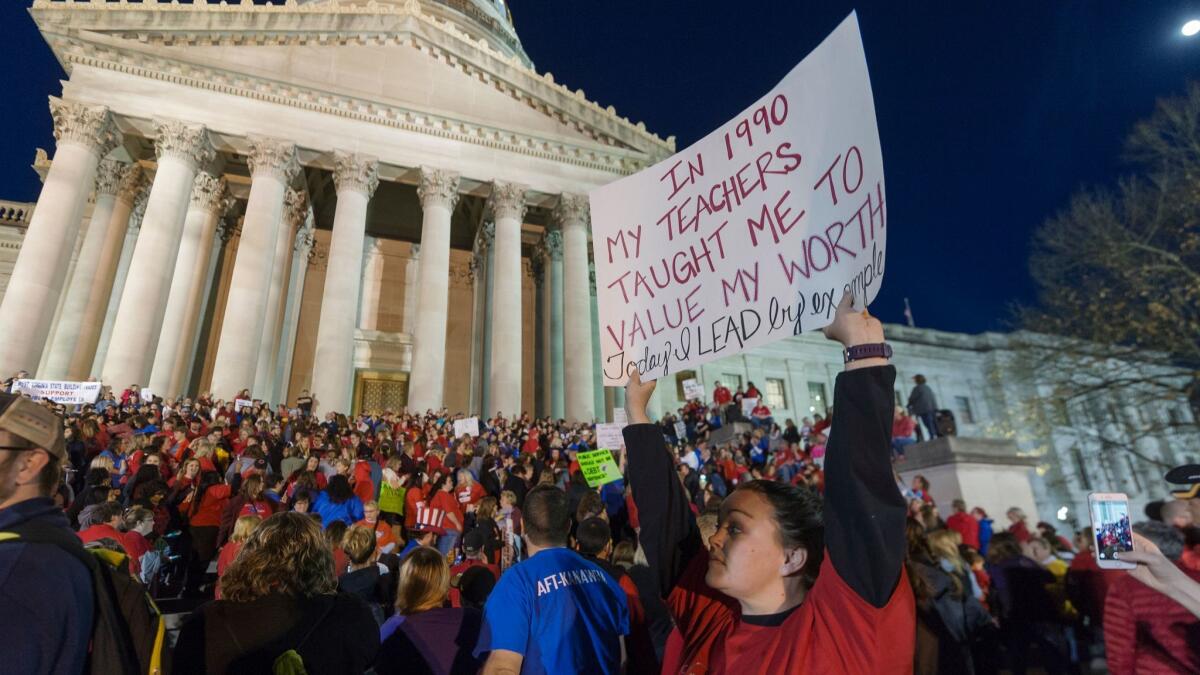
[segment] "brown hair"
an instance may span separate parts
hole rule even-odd
[[[481,499],[477,506],[476,515],[476,520],[490,519],[494,519],[498,506],[497,501],[495,497],[488,496]]]
[[[440,607],[444,602],[449,590],[450,573],[446,559],[438,550],[428,547],[418,547],[412,551],[401,565],[395,605],[397,612],[402,615],[410,615]]]
[[[249,602],[273,593],[307,598],[335,593],[337,587],[331,550],[325,541],[319,525],[307,515],[293,512],[284,512],[273,515],[262,522],[244,543],[243,548],[222,579],[221,584],[223,598],[235,602]]]
[[[374,530],[356,525],[350,528],[342,539],[342,548],[353,565],[362,565],[369,561],[376,548],[376,536]]]

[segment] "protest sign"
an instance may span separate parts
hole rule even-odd
[[[614,407],[612,416],[614,424],[618,424],[620,428],[628,426],[628,421],[627,410],[622,407]]]
[[[759,400],[758,398],[744,397],[741,402],[742,412],[746,418],[751,418],[753,410],[758,404]]]
[[[455,420],[454,425],[454,433],[456,439],[464,435],[468,435],[475,437],[479,437],[479,421],[477,417]]]
[[[235,399],[235,413],[241,414],[242,410],[246,408],[251,408],[253,404],[252,400],[242,399]]]
[[[154,395],[151,389],[147,388],[141,388],[140,391],[140,397],[142,401],[149,403],[153,403]]]
[[[856,15],[852,14],[770,92],[725,125],[673,157],[636,174],[590,192],[604,384],[622,385],[635,365],[645,379],[657,379],[700,364],[828,324],[844,292],[853,293],[857,309],[874,299],[882,281],[886,240],[883,166],[871,90]]]
[[[683,441],[687,441],[687,436],[686,427],[685,423],[681,421],[675,421],[674,428],[676,432],[676,436],[679,440]]]
[[[98,382],[50,381],[27,379],[14,380],[9,393],[26,395],[35,400],[50,400],[56,403],[67,405],[94,404],[98,398],[103,384]]]
[[[596,424],[596,442],[598,446],[605,448],[624,448],[625,446],[622,431],[622,425],[615,423],[602,424]]]
[[[576,454],[576,459],[589,487],[593,488],[622,479],[619,468],[610,450],[606,449],[599,449]]]
[[[695,379],[685,379],[683,383],[684,396],[687,401],[695,400],[704,401],[706,394],[704,387]]]

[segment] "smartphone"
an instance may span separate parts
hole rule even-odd
[[[1130,522],[1128,497],[1122,493],[1093,493],[1088,496],[1090,517],[1094,535],[1093,547],[1098,566],[1103,569],[1135,569],[1137,564],[1117,559],[1117,553],[1133,551],[1132,532]]]

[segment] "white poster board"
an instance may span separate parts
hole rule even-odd
[[[706,392],[703,386],[696,379],[685,379],[683,383],[684,396],[686,401],[698,400],[704,403],[706,396]]]
[[[627,410],[623,407],[614,407],[613,412],[613,423],[618,424],[621,429],[628,425],[628,419]]]
[[[241,413],[243,409],[250,408],[252,407],[253,403],[251,400],[243,399],[235,399],[235,412],[239,414]]]
[[[625,447],[622,431],[623,425],[615,423],[596,424],[596,441],[597,447],[601,448],[616,449]]]
[[[681,441],[687,441],[687,434],[685,422],[679,421],[674,422],[674,428],[676,432],[676,437]]]
[[[883,164],[870,84],[856,16],[852,14],[771,91],[726,124],[675,156],[636,174],[593,190],[590,194],[599,312],[599,335],[605,386],[623,385],[635,365],[645,379],[654,379],[828,324],[844,292],[853,292],[858,309],[875,298],[883,278],[886,243]]]
[[[479,421],[478,417],[473,417],[454,421],[454,437],[458,438],[464,435],[468,435],[475,437],[479,437]]]
[[[744,397],[741,402],[742,412],[746,418],[751,418],[753,410],[758,404],[759,400],[758,398]]]
[[[151,389],[147,388],[141,388],[140,391],[140,396],[141,400],[148,403],[152,403],[154,399],[154,395]]]
[[[38,401],[47,399],[63,405],[94,404],[101,392],[102,384],[98,382],[52,381],[45,380],[19,379],[14,381],[10,389],[10,393],[26,395],[33,399]]]

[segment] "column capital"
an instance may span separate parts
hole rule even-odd
[[[285,192],[284,205],[284,215],[292,227],[298,229],[305,224],[309,210],[308,194],[305,190],[297,191],[289,187]]]
[[[372,157],[341,151],[334,151],[334,158],[335,169],[334,176],[336,186],[338,191],[349,190],[364,194],[368,199],[372,196],[379,184],[378,171],[378,161]]]
[[[53,131],[57,144],[72,143],[81,145],[98,157],[104,157],[119,144],[121,136],[115,125],[109,108],[102,106],[88,106],[70,102],[54,97],[50,97],[50,107],[53,120]]]
[[[124,165],[120,162],[110,159],[104,159],[99,163],[95,180],[95,191],[97,195],[117,195],[120,190]]]
[[[554,261],[561,261],[563,256],[563,245],[562,234],[560,230],[550,230],[545,233],[544,240],[544,246],[547,253]]]
[[[174,120],[156,121],[157,133],[155,140],[156,157],[160,160],[167,156],[175,157],[189,163],[193,167],[198,169],[209,164],[216,155],[206,127],[199,125],[190,125]]]
[[[128,231],[135,232],[139,230],[144,216],[150,194],[150,184],[143,184],[134,201],[128,225]]]
[[[207,172],[199,171],[194,180],[190,200],[190,206],[212,212],[216,212],[225,206],[224,201],[226,189],[226,183],[224,179],[215,176]]]
[[[136,164],[123,166],[119,180],[119,188],[117,194],[117,199],[132,205],[135,203],[144,186],[144,173],[140,165]]]
[[[540,287],[543,281],[545,270],[548,262],[545,256],[541,255],[535,255],[529,259],[530,271],[536,285]]]
[[[479,231],[478,240],[480,251],[485,251],[491,247],[494,243],[495,235],[495,224],[492,222],[484,222]]]
[[[528,188],[522,184],[500,181],[495,181],[488,203],[493,213],[496,218],[511,218],[519,220],[523,219],[526,211],[525,194]]]
[[[452,211],[459,198],[458,191],[460,180],[460,173],[451,171],[422,166],[418,193],[423,209],[435,205],[443,205]]]
[[[562,225],[580,222],[586,226],[590,225],[590,203],[587,195],[568,193],[562,193],[554,212],[555,220]]]
[[[252,176],[265,175],[274,177],[288,184],[296,176],[300,169],[296,148],[293,143],[264,137],[249,137],[250,150],[247,154],[247,160]]]

